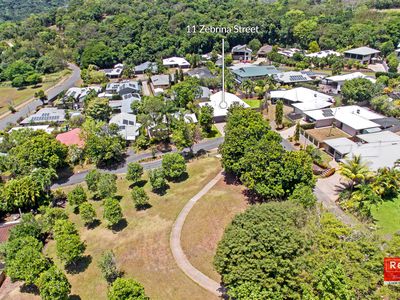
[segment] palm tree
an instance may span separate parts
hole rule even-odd
[[[378,170],[375,181],[374,180],[373,187],[377,194],[385,198],[390,198],[394,197],[398,194],[399,190],[400,177],[400,173],[397,169],[385,167]]]
[[[370,184],[365,183],[361,183],[357,188],[357,190],[353,192],[349,201],[349,202],[353,203],[353,207],[358,210],[361,214],[367,217],[371,217],[371,209],[373,206],[378,204],[382,202],[382,198],[374,191]]]
[[[343,163],[340,164],[340,171],[341,175],[342,175],[351,181],[351,190],[353,190],[354,186],[361,183],[368,181],[373,175],[366,164],[363,162],[360,155],[355,155],[352,159],[348,159]]]
[[[251,94],[252,93],[254,88],[254,84],[251,80],[247,79],[246,80],[242,82],[242,86],[241,86],[243,91],[246,93],[246,97],[248,98],[249,94]]]

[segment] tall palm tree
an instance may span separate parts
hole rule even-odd
[[[247,79],[246,80],[242,82],[242,86],[241,86],[244,91],[245,92],[247,97],[252,93],[254,88],[254,84],[251,80]]]
[[[360,155],[355,155],[352,159],[348,159],[343,163],[340,164],[340,173],[351,181],[351,190],[353,190],[354,186],[361,183],[368,181],[373,175],[373,174],[369,169],[367,165],[362,160]]]

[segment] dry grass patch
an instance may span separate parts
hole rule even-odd
[[[221,239],[226,226],[230,223],[235,215],[245,210],[248,205],[246,201],[246,197],[242,193],[245,188],[241,185],[228,185],[224,180],[220,180],[193,208],[189,214],[184,225],[182,233],[182,246],[185,253],[192,265],[211,278],[219,283],[220,277],[213,267],[213,258],[215,254],[218,243]]]
[[[322,141],[329,139],[342,138],[342,137],[346,138],[351,136],[338,128],[334,127],[325,127],[323,128],[316,128],[308,130],[306,130],[306,132],[320,142],[324,142]]]
[[[130,195],[129,183],[119,175],[118,180],[118,194],[122,197],[121,202],[124,216],[127,221],[127,226],[121,231],[114,233],[107,228],[104,221],[97,227],[90,230],[84,228],[79,216],[74,214],[68,207],[71,220],[78,226],[81,238],[85,241],[87,248],[85,254],[90,256],[91,262],[83,272],[76,274],[68,274],[68,278],[72,285],[72,294],[79,295],[82,300],[89,299],[106,299],[107,285],[101,275],[97,265],[102,252],[108,249],[112,249],[116,256],[120,268],[125,272],[125,276],[135,278],[143,284],[148,295],[153,299],[216,299],[215,297],[197,285],[185,276],[178,268],[175,263],[169,248],[169,236],[173,222],[187,201],[199,191],[210,180],[220,171],[220,164],[217,158],[210,157],[193,161],[188,164],[189,177],[186,181],[177,183],[170,183],[170,188],[164,196],[160,196],[150,191],[150,186],[146,182],[145,189],[150,197],[151,208],[144,211],[136,211]],[[98,216],[102,221],[102,205],[100,201],[91,201],[95,207]],[[50,256],[55,257],[55,245],[53,241],[48,244],[46,251]],[[56,258],[56,263],[60,264]]]

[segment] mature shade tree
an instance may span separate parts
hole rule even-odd
[[[126,179],[134,183],[134,184],[138,182],[141,178],[143,174],[143,167],[140,163],[134,162],[128,164],[127,171]]]
[[[162,168],[158,168],[158,169],[151,170],[149,173],[149,178],[151,186],[154,191],[161,190],[167,187],[167,182],[166,182],[164,170]]]
[[[45,206],[40,208],[40,212],[41,214],[38,220],[42,229],[43,234],[44,233],[52,233],[55,225],[56,220],[67,220],[68,218],[67,213],[66,215],[65,209],[62,208]]]
[[[297,122],[295,129],[295,132],[293,138],[296,143],[297,145],[300,139],[300,122]]]
[[[49,264],[48,260],[44,256],[37,248],[36,246],[31,246],[27,245],[16,252],[14,257],[10,260],[6,266],[6,271],[8,276],[13,280],[21,280],[28,284],[34,284],[40,274],[48,268]]]
[[[103,252],[98,263],[98,267],[99,267],[104,278],[109,284],[113,283],[116,279],[122,275],[117,266],[116,259],[115,255],[112,250],[108,250],[104,252]]]
[[[296,281],[296,277],[301,273],[302,257],[307,248],[307,240],[301,229],[305,226],[306,215],[304,209],[299,206],[289,202],[273,202],[250,207],[247,211],[236,216],[231,224],[226,229],[222,239],[219,243],[214,261],[214,265],[219,274],[221,274],[223,283],[228,290],[228,295],[232,296],[230,290],[235,289],[236,297],[240,291],[241,299],[254,299],[248,297],[257,291],[257,295],[263,295],[263,299],[281,299],[285,298],[292,299],[299,298],[298,292],[300,283]],[[252,288],[246,288],[243,284],[250,284]]]
[[[94,98],[89,101],[85,109],[85,115],[99,121],[108,121],[110,116],[111,116],[112,110],[112,109],[109,105],[109,100],[105,98]]]
[[[186,171],[186,162],[184,158],[181,154],[177,153],[171,153],[163,156],[162,163],[162,167],[167,178],[176,179],[182,176]]]
[[[89,171],[85,178],[86,183],[88,187],[88,190],[94,193],[95,192],[97,191],[97,187],[99,179],[101,175],[101,173],[96,169],[92,169],[94,170]]]
[[[320,48],[317,41],[311,41],[308,46],[308,50],[311,54],[312,53],[320,52]]]
[[[69,295],[71,291],[71,285],[68,280],[64,273],[55,266],[52,267],[40,274],[40,275],[36,283],[39,289],[40,293],[41,299],[46,300],[67,300]]]
[[[89,119],[82,125],[83,133],[83,138],[85,142],[85,154],[88,159],[97,165],[108,165],[120,161],[123,157],[125,145],[121,137],[118,133],[118,129],[103,122],[98,122]]]
[[[81,205],[83,203],[87,201],[87,197],[86,193],[84,189],[81,185],[78,185],[72,190],[68,193],[67,198],[68,201],[72,208],[73,207],[75,209]]]
[[[54,233],[54,237],[56,241],[56,249],[58,258],[67,266],[74,265],[82,256],[86,248],[84,243],[80,239],[79,235],[75,226],[71,221],[67,220],[58,220],[55,224]]]
[[[214,121],[214,110],[212,106],[208,105],[203,105],[200,110],[199,123],[201,127],[204,132],[209,133],[211,132]]]
[[[95,65],[100,68],[112,67],[115,62],[115,55],[110,47],[106,46],[104,42],[100,41],[101,42],[92,42],[86,46],[84,50],[80,59],[82,68],[86,68],[90,65]]]
[[[16,77],[25,78],[34,71],[33,67],[29,64],[27,63],[22,60],[15,60],[15,61],[8,65],[8,67],[4,70],[3,75],[7,80],[13,81]]]
[[[325,263],[321,269],[317,271],[316,277],[315,288],[318,295],[318,299],[337,299],[350,300],[356,298],[352,290],[350,281],[348,277],[344,271],[342,266],[336,261],[330,261]]]
[[[297,185],[292,194],[287,199],[293,202],[300,203],[303,207],[307,208],[311,208],[315,206],[317,199],[313,192],[313,190],[310,186],[302,185]]]
[[[248,148],[253,145],[266,134],[271,131],[270,130],[269,124],[264,120],[260,114],[252,110],[246,109],[240,106],[233,106],[228,110],[227,122],[225,129],[225,138],[219,149],[222,156],[222,164],[227,172],[232,172],[238,176],[240,176],[244,167],[240,160],[245,154]],[[279,143],[281,139],[277,133],[275,137]]]
[[[282,100],[278,100],[276,104],[275,111],[275,122],[278,128],[282,126],[283,122],[283,104]]]
[[[194,100],[199,99],[201,95],[201,91],[198,79],[194,78],[189,78],[177,84],[175,84],[172,88],[172,92],[174,99],[175,102],[178,107],[187,108],[189,104],[194,102]]]
[[[42,229],[41,225],[31,213],[27,213],[22,215],[21,222],[9,230],[9,241],[11,241],[18,238],[28,237],[29,236],[39,240],[42,236]]]
[[[183,120],[179,120],[176,124],[175,128],[173,130],[172,135],[172,139],[174,143],[178,150],[182,151],[186,148],[189,148],[190,152],[193,153],[193,145],[201,140],[201,131],[197,124],[191,123],[187,123]]]
[[[107,173],[102,173],[98,180],[97,185],[97,187],[96,196],[100,198],[100,199],[104,199],[108,197],[112,197],[117,191],[117,187],[116,183],[117,177],[115,174]]]
[[[365,78],[354,78],[356,79],[346,80],[341,89],[343,99],[346,104],[352,104],[365,101],[369,103],[369,102],[376,93],[376,88],[373,83],[369,80]]]
[[[80,204],[79,208],[79,212],[82,220],[84,222],[85,226],[89,226],[94,223],[94,222],[96,219],[96,212],[92,205],[88,202],[83,202],[85,203]]]
[[[108,300],[119,300],[123,299],[136,300],[148,300],[149,298],[145,295],[145,291],[143,286],[135,280],[126,278],[117,278],[113,283],[108,292]]]
[[[41,101],[42,101],[43,104],[45,104],[45,103],[48,99],[48,98],[44,91],[42,90],[38,90],[40,91],[35,92],[34,96]]]
[[[137,210],[145,208],[149,206],[149,196],[148,196],[143,188],[135,186],[132,190],[131,195],[135,206]]]
[[[16,161],[18,167],[17,169],[17,173],[24,173],[26,174],[31,172],[37,168],[41,168],[45,169],[49,168],[56,169],[65,166],[68,152],[68,148],[57,140],[51,135],[41,130],[33,132],[28,131],[26,135],[11,134],[11,138],[14,139],[15,146],[9,151],[9,155]]]
[[[39,240],[32,236],[24,236],[26,237],[22,237],[16,238],[5,243],[3,248],[1,250],[3,251],[1,251],[5,259],[5,261],[6,265],[10,263],[11,261],[15,259],[17,252],[26,247],[34,249],[38,251],[39,252],[41,252],[43,248],[43,243],[39,241]]]
[[[253,39],[249,42],[248,46],[253,50],[253,53],[255,53],[260,49],[262,45],[260,41],[256,38],[254,39]]]
[[[123,217],[122,210],[120,204],[118,200],[110,197],[111,198],[106,198],[104,201],[104,209],[103,218],[107,220],[109,227],[113,227],[113,226],[118,224],[122,219]]]

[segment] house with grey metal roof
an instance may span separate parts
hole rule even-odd
[[[151,83],[153,87],[153,89],[160,88],[164,89],[165,88],[169,88],[171,84],[172,81],[174,81],[174,74],[167,74],[169,75],[163,74],[159,74],[161,75],[155,75],[151,76]]]
[[[45,108],[41,109],[37,112],[26,118],[21,122],[22,125],[39,124],[53,123],[53,122],[57,123],[61,123],[65,121],[65,110],[52,107],[48,107],[50,108]]]
[[[272,52],[273,46],[269,45],[263,45],[257,52],[257,56],[260,57],[266,57],[268,53]]]
[[[233,47],[231,51],[232,57],[235,60],[241,60],[250,61],[252,58],[252,49],[250,48],[245,44],[246,45],[237,45]]]
[[[106,93],[114,94],[118,94],[121,96],[131,93],[140,93],[141,91],[141,86],[139,82],[137,81],[128,81],[125,81],[108,83],[106,87]]]
[[[363,64],[369,64],[374,63],[379,59],[380,51],[369,47],[362,47],[356,48],[345,51],[344,52],[344,58],[348,59],[352,59],[360,61]]]
[[[195,100],[204,101],[209,101],[211,94],[211,92],[209,88],[202,86],[200,86],[201,91],[202,92],[198,94],[200,95],[198,99]]]
[[[280,71],[276,69],[276,67],[272,65],[268,66],[248,65],[250,66],[246,66],[232,69],[231,71],[235,77],[239,84],[248,79],[251,80],[257,80],[264,79],[268,76],[272,76],[281,73]]]
[[[208,79],[215,78],[216,76],[212,74],[210,70],[206,67],[198,67],[200,68],[195,68],[185,73],[191,77],[193,77],[201,79]]]
[[[135,74],[142,74],[146,73],[147,70],[149,70],[154,74],[156,74],[158,72],[158,68],[156,63],[154,62],[147,61],[137,66],[135,66]]]

